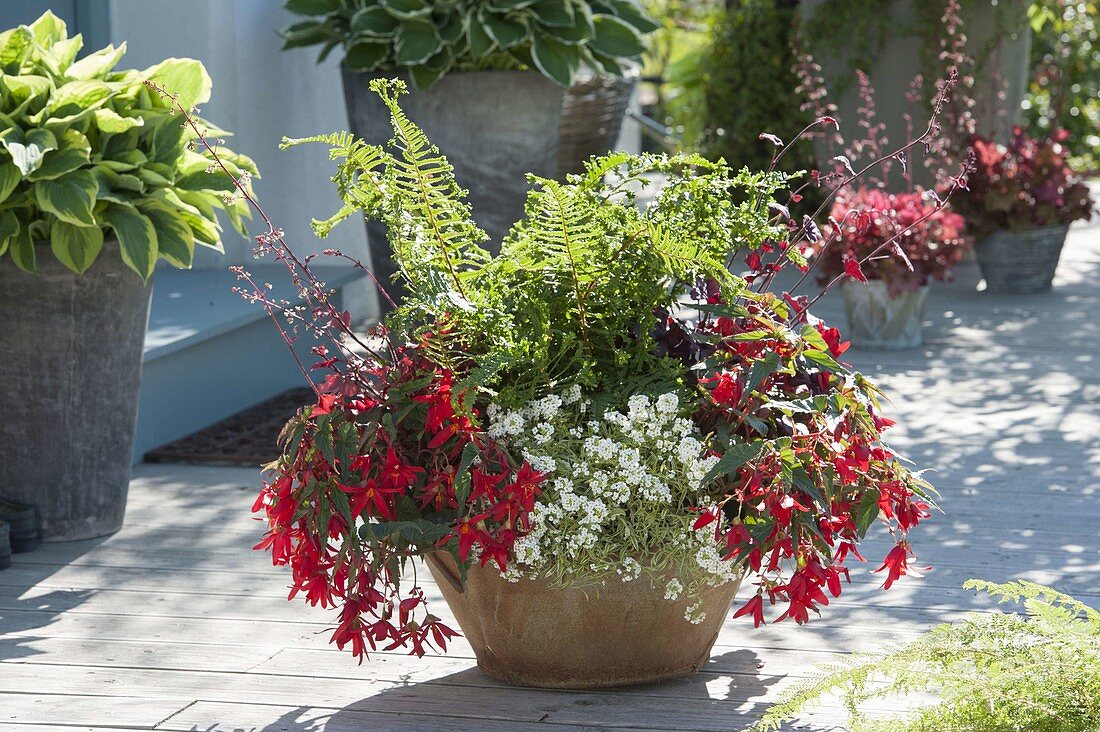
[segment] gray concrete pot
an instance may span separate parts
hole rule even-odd
[[[883,281],[874,279],[864,284],[846,279],[841,288],[849,327],[844,335],[856,347],[869,350],[902,350],[921,346],[923,339],[923,323],[928,287],[924,286],[915,291],[902,293],[895,298],[891,298]]]
[[[988,292],[1021,294],[1043,292],[1050,289],[1068,230],[1068,225],[1057,225],[1020,232],[998,231],[975,244],[975,252]]]
[[[81,277],[59,264],[45,245],[38,245],[38,275],[27,274],[6,261],[0,265],[0,354],[0,494],[39,507],[45,541],[85,539],[109,534],[121,528],[129,483],[144,341],[152,288],[122,263],[117,242],[107,242],[93,266]]]

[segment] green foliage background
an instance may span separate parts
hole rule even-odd
[[[1071,167],[1080,171],[1100,171],[1100,2],[1096,0],[1037,0],[1030,6],[1029,19],[1033,32],[1031,58],[1033,72],[1027,95],[1024,101],[1024,117],[1030,133],[1037,136],[1047,134],[1054,128],[1064,128],[1072,134],[1068,143]]]

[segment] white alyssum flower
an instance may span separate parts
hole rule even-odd
[[[667,600],[685,602],[685,620],[697,624],[706,615],[697,601],[701,590],[737,578],[740,567],[724,559],[714,540],[714,525],[695,532],[690,528],[698,514],[688,509],[709,505],[710,499],[700,484],[716,462],[691,420],[681,416],[679,397],[674,393],[631,396],[623,409],[592,413],[591,404],[574,384],[559,395],[542,396],[516,409],[493,405],[488,411],[490,436],[504,440],[536,470],[547,476],[530,518],[531,531],[517,540],[506,580],[515,581],[524,576],[550,576],[567,583],[574,577],[580,583],[618,578],[627,583],[647,575]],[[653,557],[634,556],[638,546],[655,547]],[[680,574],[669,580],[667,567],[680,567]]]

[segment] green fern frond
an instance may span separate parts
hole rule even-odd
[[[849,712],[851,729],[897,732],[1094,732],[1100,728],[1100,627],[1094,624],[1096,611],[1071,597],[1044,586],[1022,580],[1000,584],[971,579],[965,586],[1007,601],[1024,602],[1030,615],[1010,613],[973,613],[958,623],[937,626],[916,641],[872,656],[854,656],[846,662],[823,667],[816,677],[793,684],[753,729],[771,730],[827,696],[839,695]],[[867,720],[860,707],[870,701],[897,698],[915,694],[932,694],[939,699],[936,705],[919,707],[904,717],[886,720]]]

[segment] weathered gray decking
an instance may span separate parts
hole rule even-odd
[[[955,284],[936,288],[930,301],[928,345],[914,352],[891,354],[850,353],[850,361],[874,376],[894,399],[894,444],[924,466],[934,467],[945,513],[913,536],[922,561],[936,567],[924,580],[907,579],[885,594],[871,564],[855,568],[853,586],[818,622],[802,627],[785,623],[757,631],[743,622],[728,622],[707,670],[691,680],[601,693],[543,692],[504,687],[479,673],[461,640],[449,656],[421,660],[379,653],[362,666],[327,645],[329,614],[285,601],[286,576],[250,549],[261,529],[248,515],[258,476],[251,470],[144,465],[136,471],[125,529],[106,540],[54,545],[15,558],[15,567],[0,573],[0,729],[111,728],[185,730],[558,730],[740,730],[790,679],[839,654],[906,638],[970,609],[989,607],[959,588],[967,577],[1034,579],[1100,604],[1100,323],[1100,229],[1074,229],[1052,294],[996,298],[975,291],[975,265],[964,268]],[[840,717],[833,707],[808,717],[805,728],[828,729]],[[878,538],[865,550],[869,560],[880,558],[886,544]],[[840,302],[825,303],[822,312],[832,317]]]

